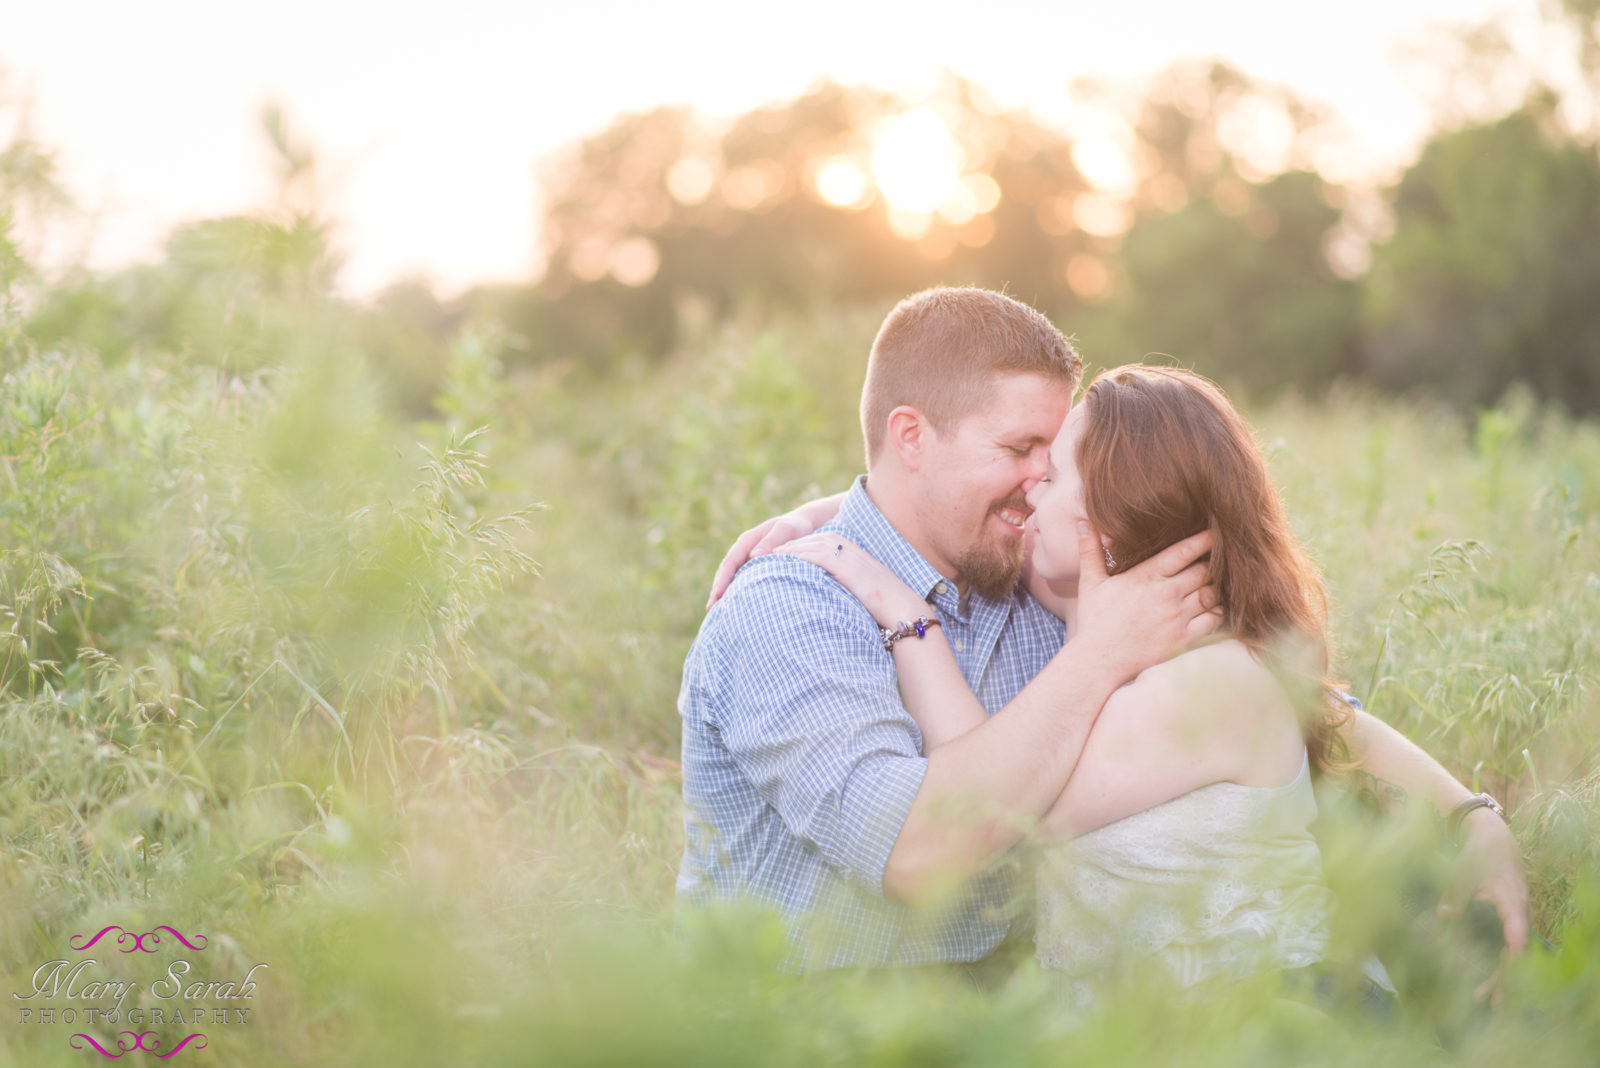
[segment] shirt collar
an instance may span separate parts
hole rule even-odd
[[[845,498],[836,519],[822,529],[835,530],[854,541],[937,608],[941,614],[964,619],[981,606],[1009,607],[1009,598],[1004,601],[992,601],[971,592],[964,600],[959,596],[956,583],[946,578],[915,550],[903,536],[883,515],[866,491],[867,475],[858,477]]]

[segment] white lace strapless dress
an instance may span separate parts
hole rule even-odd
[[[1242,978],[1268,970],[1301,967],[1324,958],[1333,899],[1322,878],[1321,856],[1308,826],[1318,813],[1306,761],[1295,780],[1278,788],[1259,788],[1219,782],[1072,839],[1039,850],[1036,949],[1041,965],[1059,972],[1068,1003],[1088,1008],[1097,991],[1127,975],[1158,967],[1184,987],[1215,978]]]

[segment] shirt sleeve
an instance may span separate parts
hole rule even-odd
[[[893,662],[882,649],[870,614],[822,571],[801,561],[787,559],[738,592],[725,631],[722,700],[716,702],[717,728],[730,753],[762,797],[775,808],[791,833],[816,847],[830,866],[881,896],[884,867],[927,769],[915,723],[901,705]]]

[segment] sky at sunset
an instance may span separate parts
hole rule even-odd
[[[476,281],[525,279],[536,261],[536,162],[564,143],[601,129],[617,113],[681,102],[718,117],[799,94],[821,77],[915,93],[947,68],[982,84],[1002,105],[1027,107],[1070,128],[1077,119],[1067,83],[1081,77],[1138,77],[1183,56],[1216,56],[1337,108],[1361,149],[1352,166],[1375,178],[1407,158],[1428,124],[1426,105],[1398,58],[1436,26],[1534,9],[1537,0],[1363,0],[1315,6],[1253,0],[954,4],[833,2],[774,7],[744,2],[517,4],[472,0],[443,4],[286,0],[272,5],[166,0],[139,3],[0,0],[0,139],[14,125],[25,101],[33,135],[57,151],[63,179],[87,216],[54,250],[108,268],[155,256],[165,232],[182,220],[261,207],[271,199],[269,156],[256,118],[266,101],[281,102],[294,129],[317,149],[324,204],[337,216],[346,292],[364,295],[407,273],[420,273],[448,293]]]

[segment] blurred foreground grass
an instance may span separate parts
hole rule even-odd
[[[282,358],[245,370],[146,353],[108,367],[92,353],[36,350],[19,332],[6,334],[0,402],[0,970],[6,990],[26,994],[41,963],[80,956],[68,942],[114,924],[139,933],[163,924],[211,939],[205,953],[96,951],[99,971],[140,983],[123,1007],[168,1007],[150,987],[175,958],[222,982],[264,962],[245,1023],[153,1027],[167,1047],[200,1030],[214,1064],[871,1063],[1502,1064],[1536,1050],[1544,1064],[1600,1063],[1600,705],[1600,431],[1515,398],[1470,422],[1438,409],[1352,392],[1252,411],[1301,532],[1331,579],[1345,675],[1374,712],[1410,733],[1462,777],[1507,798],[1531,864],[1537,925],[1560,949],[1516,964],[1505,1009],[1489,1019],[1463,1009],[1480,967],[1451,931],[1436,932],[1403,968],[1413,993],[1400,1020],[1380,1029],[1355,1013],[1309,1014],[1263,983],[1188,1003],[1156,985],[1135,982],[1102,1017],[1070,1027],[1028,961],[1002,991],[985,995],[927,975],[781,977],[782,929],[757,912],[721,915],[691,953],[671,941],[672,880],[680,847],[675,694],[713,565],[738,530],[819,490],[841,489],[860,466],[854,403],[875,318],[840,314],[817,322],[728,323],[671,359],[606,377],[559,361],[510,373],[496,365],[492,333],[459,338],[434,421],[407,424],[388,411],[358,358],[308,326]],[[1327,864],[1345,896],[1348,945],[1395,949],[1401,902],[1425,872],[1416,827],[1330,827]],[[0,1062],[84,1064],[76,1031],[109,1045],[128,1024],[67,1024],[61,995],[50,1023],[9,999]]]

